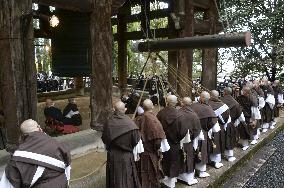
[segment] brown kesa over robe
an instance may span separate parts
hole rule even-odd
[[[141,117],[137,119],[136,123],[139,127],[143,143],[144,151],[140,156],[140,161],[136,162],[138,171],[138,173],[142,188],[156,188],[160,187],[160,180],[163,176],[159,162],[160,155],[158,151],[160,147],[162,139],[165,139],[166,137],[165,133],[161,124],[155,115],[151,112],[145,112]]]
[[[58,142],[49,136],[42,132],[32,132],[25,136],[22,143],[19,146],[18,150],[16,150],[5,170],[6,177],[14,188],[27,188],[31,187],[36,188],[67,188],[68,186],[67,175],[66,177],[65,170],[67,171],[71,161],[70,152]],[[37,173],[40,176],[35,183],[33,180],[36,176]],[[48,159],[52,158],[52,160]]]
[[[226,146],[228,150],[232,150],[236,145],[238,141],[238,130],[235,126],[234,124],[236,121],[240,116],[242,112],[239,104],[231,95],[227,95],[221,98],[221,100],[228,106],[230,110],[231,122],[228,126],[226,132]]]
[[[183,146],[183,151],[186,155],[186,161],[183,165],[182,167],[183,173],[190,173],[194,171],[195,163],[195,151],[193,145],[193,141],[198,138],[199,135],[201,130],[201,127],[199,119],[197,115],[191,108],[187,106],[180,109],[178,113],[178,126],[180,130],[182,138],[185,136],[188,131],[189,131],[191,143],[184,143]]]
[[[228,126],[227,122],[229,119],[230,115],[230,111],[228,107],[226,105],[227,110],[220,114],[218,118],[218,122],[220,126],[221,130],[220,132],[214,133],[213,134],[214,143],[216,144],[216,149],[212,148],[213,152],[213,153],[217,154],[222,153],[228,148],[227,146],[226,139],[227,141],[226,136],[225,127],[224,127],[226,124],[226,131]],[[225,105],[222,101],[218,99],[210,98],[209,103],[209,104],[213,109],[215,111],[221,108]],[[215,114],[217,115],[216,112]]]
[[[140,135],[139,130],[136,124],[126,115],[118,112],[114,112],[114,113],[104,126],[102,138],[103,141],[106,146],[107,152],[106,178],[106,188],[141,188],[135,164],[133,153],[134,148],[140,140]]]
[[[183,137],[181,136],[183,136],[178,127],[178,120],[177,122],[178,115],[178,111],[177,109],[173,107],[168,106],[163,109],[157,114],[157,117],[161,123],[165,132],[167,139],[168,142],[170,146],[170,150],[166,152],[163,153],[163,158],[162,163],[164,174],[165,176],[173,178],[178,176],[182,171],[181,166],[182,168],[183,162],[183,153],[181,149],[180,148],[180,141]]]
[[[206,164],[210,162],[209,156],[211,152],[213,142],[208,136],[208,131],[213,128],[213,127],[217,122],[217,118],[211,106],[210,106],[206,104],[197,103],[193,103],[190,107],[192,108],[194,112],[198,115],[201,124],[201,128],[203,132],[205,140],[202,140],[200,145],[201,155],[201,159],[198,159],[204,164]]]

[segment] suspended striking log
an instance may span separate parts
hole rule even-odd
[[[196,49],[201,48],[199,49],[210,48],[215,48],[236,47],[249,46],[251,43],[251,33],[249,32],[246,32],[242,33],[237,33],[217,35],[210,35],[190,37],[172,39],[155,41],[142,42],[134,44],[133,47],[133,51],[138,52],[145,52],[152,51],[150,52],[167,51],[174,51],[182,49]]]

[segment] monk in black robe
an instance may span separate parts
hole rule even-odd
[[[243,94],[238,97],[237,100],[241,107],[245,118],[245,123],[243,123],[241,122],[239,126],[240,140],[241,145],[243,150],[247,150],[249,147],[249,141],[251,138],[252,133],[254,132],[257,127],[256,125],[256,121],[253,113],[252,112],[252,107],[258,106],[257,105],[257,100],[251,95],[251,91],[249,87],[245,86],[242,91],[243,91]]]
[[[177,97],[173,95],[169,95],[167,98],[167,105],[165,108],[158,112],[157,117],[161,123],[163,127],[164,132],[165,130],[166,137],[170,146],[170,150],[164,153],[163,156],[162,164],[165,177],[163,180],[163,182],[166,186],[171,187],[175,187],[175,184],[177,180],[178,175],[182,173],[182,171],[181,167],[183,163],[183,154],[181,150],[180,149],[180,141],[182,138],[179,131],[177,117],[178,119],[178,110],[175,108],[178,101],[177,102]]]
[[[30,119],[23,122],[20,127],[23,134],[22,142],[20,144],[18,148],[14,153],[5,169],[0,185],[0,187],[29,188],[27,187],[40,188],[54,188],[58,187],[67,188],[70,177],[70,164],[71,160],[70,151],[64,147],[59,143],[55,140],[46,134],[42,132],[40,126],[33,120]]]
[[[51,119],[50,118],[57,121],[62,122],[63,122],[64,117],[60,109],[59,109],[54,106],[56,104],[50,99],[46,99],[46,107],[44,109],[44,114],[47,120]]]
[[[195,152],[197,151],[198,147],[199,136],[201,132],[201,127],[199,119],[197,115],[190,107],[190,106],[192,102],[190,98],[188,97],[184,97],[181,103],[182,108],[178,110],[178,128],[180,133],[182,133],[182,136],[185,135],[181,141],[180,142],[181,148],[184,154],[183,159],[184,157],[184,162],[182,168],[183,173],[178,176],[178,179],[182,181],[187,183],[188,185],[192,185],[198,183],[197,179],[194,177],[195,173]]]
[[[258,127],[256,136],[255,137],[258,141],[260,133],[263,122],[263,120],[265,116],[264,112],[266,111],[264,111],[265,103],[266,103],[264,97],[265,97],[264,94],[263,90],[261,89],[260,84],[258,80],[255,80],[253,83],[253,89],[252,89],[254,93],[257,93],[258,99],[258,108],[260,112],[261,116],[260,119],[257,120],[257,127]]]
[[[213,127],[217,129],[218,129],[218,125],[216,125],[218,120],[211,106],[208,105],[209,99],[210,99],[210,95],[207,91],[203,91],[200,96],[199,102],[198,103],[194,103],[190,106],[197,115],[198,115],[201,125],[202,133],[203,134],[198,137],[200,137],[199,148],[199,152],[197,161],[196,168],[199,172],[199,177],[204,178],[210,176],[206,171],[206,164],[210,163],[210,155],[212,148],[215,145],[213,141],[212,133],[212,129]]]
[[[238,131],[237,126],[239,125],[240,121],[240,117],[242,113],[239,103],[233,98],[232,93],[233,93],[231,88],[227,87],[224,90],[224,95],[221,99],[221,101],[227,105],[229,107],[230,111],[231,122],[229,124],[228,122],[227,128],[225,132],[226,138],[226,146],[225,155],[230,162],[234,161],[235,159],[233,150],[236,145],[238,141]]]
[[[272,87],[273,87],[275,100],[274,113],[274,118],[272,124],[274,126],[276,125],[277,119],[279,116],[279,112],[282,107],[283,107],[284,100],[283,99],[283,92],[280,86],[278,85],[280,84],[279,80],[275,80]]]
[[[124,103],[120,101],[115,104],[115,112],[106,123],[103,129],[102,140],[106,146],[107,154],[106,177],[106,188],[141,188],[135,164],[135,160],[138,160],[138,154],[143,152],[143,146],[140,135],[139,130],[137,126],[125,113],[126,109]]]
[[[163,176],[162,171],[160,164],[161,154],[162,151],[160,150],[161,146],[161,142],[166,142],[167,146],[166,136],[162,126],[160,122],[157,118],[153,112],[154,105],[150,99],[146,99],[143,103],[144,113],[140,118],[137,118],[136,123],[140,129],[144,150],[144,152],[140,154],[140,159],[137,163],[138,173],[142,188],[160,188],[160,180]]]
[[[219,92],[215,90],[211,90],[211,96],[208,104],[212,107],[215,113],[215,114],[218,118],[218,124],[220,125],[220,129],[213,131],[213,137],[216,148],[212,148],[212,153],[210,156],[211,161],[213,161],[215,168],[219,168],[223,166],[221,162],[221,154],[225,152],[225,149],[227,149],[226,144],[226,131],[229,123],[231,122],[230,113],[229,107],[225,104],[219,99]]]
[[[78,126],[82,124],[82,118],[80,114],[76,103],[74,98],[70,98],[69,97],[67,106],[65,107],[63,111],[63,115],[65,118],[63,119],[63,123],[66,125],[71,125]]]
[[[263,110],[263,119],[262,132],[267,132],[268,128],[269,128],[273,129],[274,127],[273,123],[274,111],[275,101],[273,88],[268,84],[268,82],[267,78],[263,78],[265,79],[262,79],[262,83],[261,87],[264,93],[265,102],[266,102],[264,107]]]

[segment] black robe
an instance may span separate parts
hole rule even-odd
[[[16,150],[10,161],[6,167],[5,172],[7,178],[12,185],[16,188],[30,188],[31,184],[36,171],[37,171],[38,167],[43,167],[45,168],[41,177],[34,183],[33,188],[47,188],[54,187],[67,188],[68,186],[67,178],[65,174],[65,168],[70,165],[71,161],[70,151],[64,147],[54,139],[42,132],[32,132],[25,136],[22,143],[19,146],[18,150]],[[25,157],[18,155],[18,152],[22,152],[26,152],[31,153],[32,157],[38,154],[45,156],[50,157],[59,161],[64,165],[61,167],[55,166],[49,163],[42,157],[36,157],[36,160],[31,158]]]
[[[178,126],[178,111],[176,108],[167,106],[163,109],[157,114],[157,117],[161,123],[165,132],[168,142],[170,146],[170,150],[166,152],[164,152],[163,157],[162,163],[163,169],[165,176],[171,177],[172,178],[176,177],[180,174],[184,172],[182,171],[183,161],[183,152],[180,148],[180,143],[181,139],[185,136],[186,133],[183,135]]]
[[[139,141],[141,137],[137,125],[126,115],[121,113],[115,112],[110,118],[104,126],[102,138],[103,141],[106,146],[107,152],[106,178],[106,188],[139,188],[141,187],[138,176],[136,168],[133,154],[133,150]]]
[[[246,140],[246,139],[250,139],[252,134],[255,130],[256,129],[256,125],[253,125],[251,121],[252,116],[251,107],[255,106],[255,102],[251,96],[247,96],[241,95],[237,98],[237,100],[240,105],[245,118],[245,123],[247,124],[241,123],[240,123],[239,127],[238,125],[238,129],[240,138]]]
[[[242,112],[239,104],[231,95],[227,95],[221,98],[221,100],[228,106],[230,110],[231,122],[228,126],[226,132],[226,146],[228,150],[232,150],[236,145],[238,141],[239,133],[238,134],[238,129],[234,124],[236,121],[240,116]]]
[[[205,140],[200,141],[200,146],[199,146],[201,154],[201,157],[198,158],[198,161],[200,161],[204,164],[210,163],[210,153],[212,153],[212,148],[213,140],[209,138],[208,133],[209,130],[213,128],[213,127],[217,122],[217,118],[211,106],[210,106],[206,104],[197,103],[193,103],[191,106],[191,107],[195,113],[196,113],[199,118],[201,126],[202,132],[203,130],[204,138]]]
[[[228,109],[221,114],[219,115],[222,117],[218,117],[218,122],[220,126],[221,131],[216,133],[213,133],[213,137],[216,148],[212,148],[212,151],[217,154],[222,153],[228,148],[227,141],[226,137],[228,137],[230,136],[226,134],[225,127],[224,127],[228,120],[230,115],[230,110]],[[211,98],[209,101],[209,104],[213,109],[215,111],[217,110],[225,104],[220,100]],[[227,129],[229,125],[227,125],[226,131]]]
[[[138,173],[142,188],[156,188],[160,187],[160,180],[163,176],[162,171],[159,160],[160,159],[160,155],[159,151],[162,139],[165,139],[166,137],[165,133],[161,124],[155,115],[151,112],[145,112],[141,117],[137,118],[136,123],[140,130],[143,143],[144,151],[140,156],[140,161],[136,162],[138,171]]]
[[[263,109],[263,115],[262,113],[263,119],[263,123],[269,123],[273,120],[274,114],[274,110],[270,108],[269,103],[268,105],[267,101]],[[261,86],[261,87],[264,93],[265,101],[267,98],[268,94],[270,94],[274,96],[274,92],[272,87],[270,86],[266,86],[265,85]]]
[[[188,130],[189,132],[191,141],[192,142],[183,144],[183,151],[186,155],[186,161],[182,167],[183,169],[183,173],[190,173],[194,171],[195,165],[195,151],[193,147],[193,141],[198,138],[199,135],[201,130],[201,127],[199,119],[196,113],[189,107],[184,107],[179,110],[178,121],[178,126],[180,130],[181,133],[183,133],[182,136],[186,134]]]
[[[64,108],[63,112],[63,116],[65,116],[64,119],[63,118],[63,123],[66,125],[71,125],[78,126],[82,124],[82,118],[80,114],[79,113],[77,114],[72,115],[72,117],[70,118],[66,117],[67,114],[72,110],[74,112],[78,111],[79,112],[78,108],[76,104],[68,103],[68,105]]]
[[[281,103],[280,105],[278,98],[278,95],[282,94],[283,96],[283,92],[282,89],[278,86],[273,86],[275,100],[274,113],[274,117],[279,117],[279,112],[281,107]]]

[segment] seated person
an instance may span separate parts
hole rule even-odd
[[[70,98],[69,97],[67,106],[64,108],[63,113],[64,118],[65,116],[63,123],[67,125],[67,124],[70,125],[78,126],[82,124],[82,118],[80,114],[76,103],[75,98]]]
[[[60,109],[59,109],[54,106],[56,104],[52,101],[53,100],[49,98],[47,99],[46,100],[46,106],[44,110],[44,114],[47,119],[51,118],[60,122],[63,122],[64,117]]]

